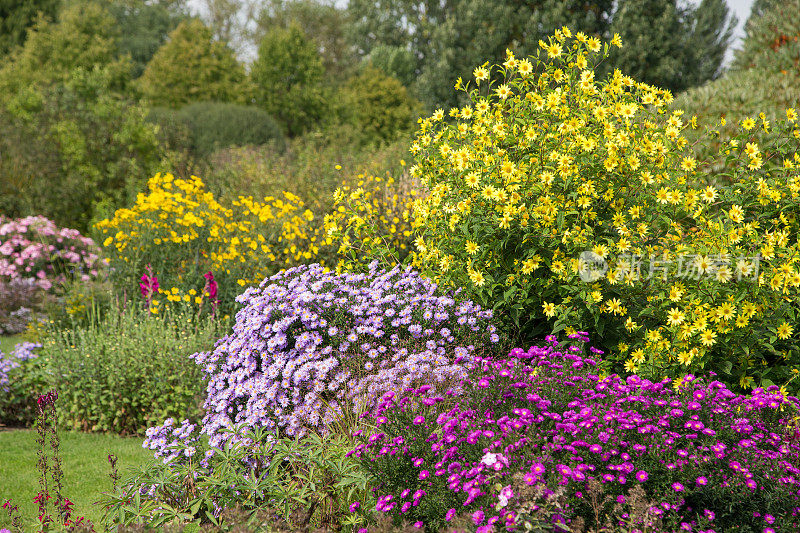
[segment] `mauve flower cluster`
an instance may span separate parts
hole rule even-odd
[[[20,367],[20,363],[38,357],[34,350],[43,346],[41,344],[29,342],[17,343],[11,353],[7,356],[0,351],[0,391],[7,392],[8,388],[7,386],[9,382],[8,373],[14,369]]]
[[[471,302],[436,294],[437,286],[409,269],[380,270],[374,262],[367,273],[338,275],[324,270],[320,265],[304,265],[276,274],[236,298],[243,307],[237,314],[232,333],[218,341],[213,351],[192,355],[209,377],[202,432],[208,435],[211,447],[220,447],[230,436],[221,430],[241,424],[278,430],[288,435],[301,436],[311,429],[325,433],[333,422],[346,414],[348,409],[356,413],[372,408],[383,393],[423,383],[452,385],[465,378],[476,351],[500,339],[489,321],[492,313]]]
[[[522,474],[527,484],[568,490],[570,517],[582,516],[591,525],[593,517],[587,496],[590,479],[601,483],[605,493],[618,503],[634,484],[643,488],[651,505],[650,515],[677,530],[704,531],[795,531],[800,530],[800,436],[796,422],[800,405],[796,397],[784,397],[777,387],[757,389],[747,396],[735,394],[718,381],[707,382],[688,376],[676,391],[669,380],[654,383],[632,375],[625,380],[616,375],[604,377],[596,373],[597,350],[586,351],[584,334],[574,334],[569,345],[562,345],[551,335],[544,346],[513,350],[506,359],[482,359],[462,390],[436,394],[429,387],[409,388],[402,394],[387,393],[375,410],[367,415],[378,429],[369,433],[356,432],[362,441],[353,452],[378,481],[378,510],[412,521],[419,520],[434,528],[458,513],[470,512],[480,532],[521,523],[514,511],[511,477]]]
[[[104,266],[98,254],[99,250],[92,239],[82,236],[78,230],[57,227],[52,221],[42,216],[34,216],[13,220],[0,216],[0,282],[9,282],[16,279],[32,279],[42,290],[49,290],[53,284],[66,281],[67,277],[87,281],[98,276],[99,271]]]

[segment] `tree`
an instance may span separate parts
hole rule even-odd
[[[381,143],[394,141],[401,135],[410,132],[415,125],[421,108],[420,103],[411,97],[406,89],[400,81],[386,74],[381,70],[368,64],[357,75],[348,80],[343,89],[343,98],[350,112],[350,119],[367,141]]]
[[[180,23],[174,31],[169,34],[168,40],[155,54],[139,80],[139,87],[150,105],[176,108],[191,102],[202,101],[240,102],[245,99],[244,89],[245,73],[242,66],[235,57],[233,52],[225,43],[213,40],[212,30],[196,18]]]
[[[328,113],[328,106],[323,83],[324,70],[320,56],[314,44],[296,24],[292,24],[288,29],[274,28],[265,35],[259,47],[258,57],[251,67],[251,78],[256,103],[283,124],[287,133],[292,136],[297,135],[320,123]]]
[[[800,11],[800,4],[795,0],[780,2],[773,0],[761,0],[755,4],[745,27],[745,36],[741,49],[736,52],[731,70],[745,70],[754,68],[769,69],[774,76],[791,72],[798,73],[800,62]]]
[[[717,77],[736,24],[735,17],[730,16],[725,0],[704,0],[697,6],[679,6],[677,0],[628,0],[620,3],[618,10],[614,13],[610,31],[621,35],[623,47],[612,54],[607,68],[619,68],[623,73],[640,81],[677,92]]]
[[[514,2],[506,0],[377,0],[351,0],[347,6],[352,19],[349,31],[350,38],[361,55],[370,56],[375,49],[379,65],[389,58],[402,61],[403,51],[407,51],[414,60],[415,90],[428,107],[455,104],[457,96],[451,88],[458,77],[468,79],[474,67],[486,61],[502,61],[507,47],[521,56],[535,51],[540,40],[565,24],[575,31],[604,35],[608,28],[608,17],[613,4],[612,0],[538,0],[527,2]]]
[[[348,75],[357,62],[355,52],[348,41],[346,33],[347,12],[333,4],[318,0],[267,0],[259,14],[254,33],[255,40],[260,43],[262,38],[274,28],[288,29],[293,25],[300,27],[314,44],[320,57],[327,76],[334,81],[341,81]]]
[[[156,52],[164,43],[169,35],[178,25],[182,21],[188,18],[183,4],[173,4],[161,1],[155,2],[148,2],[144,0],[123,0],[112,3],[109,7],[109,11],[115,19],[116,25],[120,29],[117,41],[118,55],[129,55],[132,62],[132,75],[134,79],[139,78]]]
[[[60,5],[60,0],[0,0],[0,58],[6,55],[14,48],[24,44],[27,34],[27,30],[32,27],[40,16],[45,20],[53,21]]]
[[[0,134],[3,138],[0,168],[0,194],[3,198],[2,207],[10,216],[41,214],[53,219],[60,225],[87,230],[92,219],[107,210],[124,205],[161,163],[163,154],[155,136],[155,129],[144,121],[144,110],[132,101],[127,91],[130,80],[130,64],[127,59],[117,59],[114,19],[102,5],[94,1],[76,0],[61,12],[56,22],[39,21],[31,31],[23,47],[16,50],[0,70]]]

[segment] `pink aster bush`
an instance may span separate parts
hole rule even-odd
[[[365,416],[377,429],[367,433],[356,432],[362,441],[352,453],[377,480],[377,511],[412,522],[419,521],[434,529],[457,515],[469,514],[479,532],[546,524],[558,532],[579,523],[592,528],[612,511],[611,506],[623,507],[633,490],[643,490],[648,504],[633,530],[727,532],[800,531],[800,432],[796,424],[800,403],[796,397],[784,397],[777,387],[757,389],[747,396],[734,393],[719,381],[688,378],[675,390],[670,381],[652,382],[632,375],[625,380],[616,375],[602,377],[596,369],[599,350],[586,350],[586,336],[574,334],[570,343],[561,344],[551,335],[545,345],[513,350],[506,358],[479,358],[478,367],[463,384],[463,390],[436,391],[426,386],[384,395],[380,404]],[[538,488],[544,505],[532,506],[517,494],[520,486]],[[558,505],[547,499],[557,493],[567,498]],[[588,496],[599,490],[605,495],[599,503]]]
[[[277,274],[239,296],[236,301],[241,304],[232,333],[218,341],[214,350],[193,355],[209,378],[202,430],[209,438],[211,446],[219,446],[228,438],[223,430],[241,424],[275,430],[290,436],[302,436],[310,431],[324,434],[343,419],[372,408],[385,392],[428,382],[439,388],[451,387],[467,377],[467,369],[481,350],[500,340],[490,321],[493,313],[456,296],[438,295],[436,285],[408,269],[379,270],[374,262],[367,273],[337,275],[317,265],[299,266]],[[146,441],[145,445],[157,450],[161,446]],[[161,435],[159,428],[153,428],[147,434]]]
[[[99,250],[92,239],[82,236],[78,230],[57,227],[52,221],[42,216],[32,216],[12,220],[0,215],[0,282],[9,282],[15,279],[32,279],[41,289],[48,290],[56,283],[64,282],[69,278],[88,281],[97,276],[102,265],[98,254]]]

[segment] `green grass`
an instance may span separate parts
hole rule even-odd
[[[110,469],[106,458],[110,452],[118,456],[118,468],[124,480],[127,469],[144,464],[152,457],[152,452],[141,447],[142,438],[124,438],[112,435],[71,432],[59,432],[62,467],[64,472],[63,495],[75,503],[75,516],[84,516],[98,525],[103,512],[94,504],[102,493],[111,490]],[[37,448],[35,430],[4,430],[0,427],[0,503],[8,499],[20,507],[23,519],[27,525],[38,516],[38,509],[33,501],[38,491]],[[4,509],[0,509],[0,528],[9,527],[10,519]]]
[[[21,335],[11,336],[4,336],[0,336],[0,352],[8,354],[12,350],[16,344],[25,341]]]

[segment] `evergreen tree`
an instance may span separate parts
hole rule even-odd
[[[258,57],[251,67],[251,79],[256,103],[283,124],[287,133],[292,136],[297,135],[319,124],[328,114],[329,109],[323,85],[324,68],[319,54],[313,41],[307,37],[297,24],[292,24],[288,29],[274,28],[265,35],[261,42],[258,53]]]
[[[139,86],[143,94],[151,105],[177,108],[190,102],[203,101],[236,102],[245,100],[244,86],[245,74],[243,67],[236,59],[232,50],[224,42],[214,41],[211,29],[196,18],[179,24],[175,30],[169,34],[168,40],[155,54],[139,80]]]
[[[731,17],[725,0],[704,0],[697,6],[680,6],[676,0],[623,0],[614,14],[610,33],[617,33],[622,37],[623,47],[613,52],[607,68],[619,68],[623,73],[640,81],[677,92],[717,77],[736,24],[735,17]]]
[[[535,52],[540,40],[565,24],[575,31],[604,35],[608,27],[608,16],[613,4],[612,0],[539,0],[528,2],[512,2],[504,0],[422,0],[350,0],[348,7],[352,20],[349,30],[350,38],[361,55],[370,57],[375,64],[402,78],[408,76],[383,66],[394,61],[401,66],[409,57],[414,61],[413,76],[416,91],[428,108],[455,104],[458,95],[451,89],[458,77],[468,79],[474,67],[486,61],[502,61],[508,47],[520,56]]]
[[[123,55],[129,55],[132,61],[132,78],[137,78],[142,75],[146,67],[156,52],[165,42],[169,33],[173,31],[180,22],[188,18],[183,5],[160,1],[156,2],[150,2],[143,0],[125,0],[115,2],[109,6],[109,11],[115,19],[116,25],[120,29],[117,41],[118,54]]]

